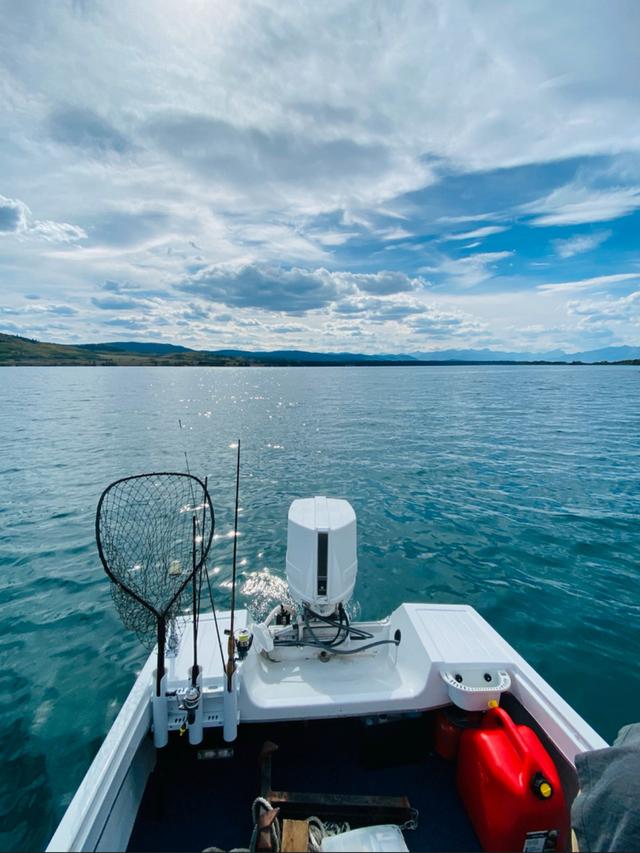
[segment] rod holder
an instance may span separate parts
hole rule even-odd
[[[201,743],[203,739],[204,705],[204,698],[202,692],[202,668],[198,666],[198,670],[195,685],[199,692],[199,699],[197,707],[195,710],[195,721],[188,726],[188,737],[190,745],[197,745]],[[191,683],[193,667],[189,669],[189,679]]]
[[[155,690],[152,696],[152,715],[154,744],[156,748],[161,748],[166,746],[168,742],[168,704],[166,694],[166,687],[167,677],[165,673],[160,682],[160,695],[156,695]],[[154,671],[154,684],[156,681],[156,674]]]
[[[223,698],[223,737],[226,742],[232,742],[237,738],[238,720],[238,687],[237,672],[234,671],[232,678],[232,688],[230,691],[225,687]]]

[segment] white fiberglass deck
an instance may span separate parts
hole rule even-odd
[[[572,762],[577,751],[605,746],[605,742],[473,608],[465,605],[403,604],[386,621],[360,624],[377,639],[392,638],[398,629],[401,633],[401,645],[380,646],[353,656],[331,656],[323,662],[314,649],[277,651],[278,661],[272,661],[252,650],[240,667],[239,723],[344,716],[430,709],[448,704],[450,700],[440,674],[441,670],[462,668],[507,670],[512,680],[511,691],[529,712],[543,724],[550,737],[565,757]],[[199,656],[204,669],[205,708],[212,712],[220,700],[223,674],[213,621],[210,616],[203,616],[199,631]],[[186,682],[192,659],[192,633],[188,626],[177,658],[169,663],[169,687]],[[224,629],[229,627],[229,613],[219,616],[219,625],[225,649]],[[245,610],[236,614],[236,627],[244,626],[248,617]]]
[[[402,638],[399,647],[390,645],[342,659],[332,657],[324,663],[316,653],[293,650],[293,659],[270,662],[253,650],[239,668],[239,724],[367,715],[436,708],[449,703],[447,688],[439,673],[444,669],[498,667],[510,673],[512,695],[534,719],[559,753],[572,765],[576,754],[608,745],[472,607],[451,605],[403,604],[385,622],[362,625],[379,639],[401,630]],[[51,850],[124,849],[156,754],[148,735],[155,654],[149,658],[86,775],[47,849]],[[221,725],[223,670],[212,616],[202,616],[198,637],[199,660],[203,668],[205,726]],[[192,632],[187,627],[178,655],[168,662],[170,688],[187,684],[192,658]],[[221,613],[218,620],[224,649],[224,630],[229,627],[229,613]],[[236,612],[235,628],[246,625],[247,611]]]

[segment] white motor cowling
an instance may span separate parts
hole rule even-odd
[[[289,509],[286,563],[287,576],[291,597],[314,612],[324,616],[332,615],[339,605],[347,602],[353,593],[357,572],[356,516],[354,510],[346,500],[316,496],[318,497],[294,500]]]

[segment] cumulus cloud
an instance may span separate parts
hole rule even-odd
[[[424,303],[412,298],[400,300],[394,296],[382,298],[359,295],[343,300],[332,307],[337,315],[362,318],[375,323],[402,322],[409,317],[424,312],[425,308]]]
[[[276,328],[297,327],[279,315],[305,315],[315,342],[317,316],[343,319],[330,328],[337,347],[342,334],[388,349],[387,332],[421,316],[414,306],[435,294],[458,298],[459,314],[445,307],[439,328],[476,333],[465,315],[483,316],[495,331],[502,313],[512,311],[509,334],[542,303],[548,312],[552,294],[540,300],[538,264],[549,262],[549,239],[541,229],[610,221],[617,237],[597,259],[595,235],[572,234],[551,244],[559,259],[581,254],[580,282],[558,281],[553,311],[564,312],[572,290],[600,286],[584,283],[629,266],[629,239],[613,223],[640,210],[640,57],[635,40],[640,14],[637,3],[623,1],[623,14],[613,15],[603,6],[541,0],[542,5],[408,0],[402,4],[279,4],[274,0],[229,4],[167,5],[160,16],[151,0],[133,4],[8,4],[0,34],[3,156],[0,161],[0,185],[9,197],[0,199],[0,247],[17,297],[34,289],[52,304],[75,299],[103,324],[104,312],[141,309],[136,300],[152,299],[161,321],[207,326],[223,309],[246,324],[256,312],[264,323],[242,327],[257,343]],[[486,301],[494,282],[502,279],[500,304]],[[492,237],[496,251],[472,253]],[[512,294],[529,290],[526,308]],[[139,315],[120,321],[144,323]]]
[[[150,323],[145,320],[134,318],[111,318],[102,321],[104,325],[111,327],[125,329],[135,331],[143,331],[149,328]],[[153,320],[157,324],[158,322],[157,317]]]
[[[408,325],[414,334],[430,338],[441,339],[454,336],[474,334],[480,331],[482,326],[467,316],[457,313],[447,312],[433,305],[427,305],[420,315],[409,320]]]
[[[123,310],[128,310],[140,307],[144,302],[138,299],[116,295],[103,297],[92,297],[91,301],[92,305],[102,310],[116,311]]]
[[[106,280],[102,285],[102,289],[109,292],[118,293],[132,289],[132,285],[127,283],[113,280]]]
[[[426,287],[427,283],[422,277],[410,277],[403,273],[384,270],[376,273],[365,273],[335,272],[330,274],[343,292],[347,292],[355,288],[361,292],[380,296],[408,292]]]
[[[291,313],[300,313],[324,307],[338,295],[336,284],[325,270],[312,271],[298,268],[286,269],[273,266],[252,263],[244,265],[226,264],[209,265],[176,285],[179,290],[229,306],[258,308]]]
[[[610,298],[591,300],[572,300],[567,303],[568,313],[580,317],[583,323],[621,321],[633,320],[636,326],[640,326],[640,289],[625,296],[618,298]]]
[[[43,309],[47,312],[61,317],[68,317],[75,316],[79,313],[77,309],[72,306],[66,305],[48,305]]]
[[[49,304],[39,303],[35,305],[9,306],[4,306],[0,307],[0,313],[8,315],[19,316],[29,316],[36,317],[43,314],[50,314],[61,317],[72,317],[79,313],[77,309],[72,306],[61,304]]]
[[[300,324],[273,324],[267,326],[268,331],[275,334],[283,334],[287,335],[298,334],[305,334],[311,332],[311,327]]]
[[[25,231],[27,227],[27,219],[30,214],[28,207],[23,202],[0,195],[0,233],[13,233]]]
[[[72,225],[68,223],[61,223],[47,220],[43,221],[35,220],[28,230],[31,235],[39,237],[48,242],[57,243],[74,243],[87,237],[86,231],[78,226]]]
[[[371,273],[331,272],[325,269],[284,268],[265,264],[250,263],[246,264],[221,264],[206,266],[177,284],[178,290],[205,298],[229,306],[258,308],[295,314],[324,308],[336,300],[357,292],[380,296],[401,293],[424,287],[426,282],[420,278],[411,278],[402,273],[390,271]]]
[[[179,316],[183,319],[189,321],[207,321],[211,316],[211,309],[195,304],[191,304],[188,308],[181,311]],[[228,319],[231,319],[230,315]]]
[[[72,243],[85,238],[87,234],[81,227],[66,223],[34,219],[28,206],[22,201],[0,195],[0,233],[28,236],[40,238],[48,242],[59,243]]]

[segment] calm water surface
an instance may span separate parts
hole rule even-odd
[[[287,506],[294,497],[324,494],[349,498],[358,515],[360,560],[355,609],[365,618],[382,617],[404,600],[468,603],[476,607],[606,739],[612,739],[620,725],[640,719],[640,370],[633,367],[468,367],[426,368],[4,368],[0,370],[0,767],[0,849],[43,848],[114,718],[145,656],[136,639],[121,629],[95,549],[93,524],[96,504],[103,487],[120,476],[152,470],[183,470],[185,446],[193,473],[208,474],[221,536],[215,544],[216,587],[222,607],[228,605],[234,461],[229,445],[239,435],[244,447],[240,552],[244,602],[265,613],[283,588]]]

